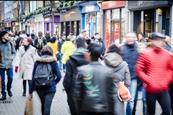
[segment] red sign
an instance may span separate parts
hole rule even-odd
[[[125,1],[104,1],[106,2],[102,2],[102,7],[103,11],[105,9],[110,9],[124,7],[125,5]]]

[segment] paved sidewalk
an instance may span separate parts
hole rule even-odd
[[[0,101],[0,115],[24,115],[24,110],[25,104],[27,97],[23,97],[22,94],[22,80],[21,80],[15,76],[14,78],[12,92],[13,90],[13,97],[11,98],[7,97],[9,98],[5,101]],[[69,110],[66,99],[66,95],[64,91],[61,89],[63,89],[62,82],[63,79],[62,79],[57,86],[57,91],[55,97],[54,97],[51,109],[51,115],[70,115]],[[39,99],[36,94],[36,93],[33,94],[34,102],[34,115],[41,115],[40,112],[40,104]]]

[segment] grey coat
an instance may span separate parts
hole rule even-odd
[[[124,62],[122,58],[119,54],[115,53],[108,53],[105,57],[104,62],[107,66],[113,69],[113,74],[114,72],[115,76],[119,76],[120,79],[121,77],[121,81],[125,81],[124,82],[127,87],[129,87],[131,83],[131,79],[129,70],[128,65],[125,61]]]
[[[0,68],[3,68],[8,69],[13,67],[13,64],[12,63],[16,53],[15,48],[13,43],[11,42],[4,43],[0,42]]]

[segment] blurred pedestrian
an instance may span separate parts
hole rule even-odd
[[[77,38],[78,40],[78,38],[82,38],[86,43],[87,47],[91,44],[91,40],[88,35],[86,30],[82,30],[80,34]]]
[[[51,37],[50,32],[46,32],[45,37],[46,41],[49,42],[50,42]]]
[[[23,46],[20,47],[18,53],[17,51],[16,59],[18,62],[18,66],[15,67],[15,72],[17,73],[19,69],[19,75],[22,80],[23,78],[23,91],[22,95],[25,96],[26,96],[26,85],[28,80],[28,86],[30,90],[31,87],[32,73],[34,65],[35,60],[37,56],[37,52],[35,48],[31,45],[32,43],[32,39],[29,37],[25,37],[27,38],[24,38],[22,42],[23,42]]]
[[[131,80],[130,74],[129,70],[128,65],[125,61],[124,62],[121,56],[120,49],[114,44],[112,44],[109,48],[107,54],[105,56],[104,63],[108,66],[106,67],[111,67],[109,68],[113,69],[113,73],[116,77],[118,76],[128,89],[129,86],[130,88]],[[114,105],[115,103],[114,108],[115,106],[114,111],[114,115],[125,115],[124,110],[124,102],[119,100],[118,96],[116,94],[114,97]]]
[[[173,53],[173,48],[171,43],[171,39],[168,35],[167,37],[166,35],[164,48],[168,51]]]
[[[120,80],[113,75],[111,75],[111,69],[105,66],[101,65],[98,61],[101,55],[101,49],[100,45],[96,44],[91,44],[89,47],[89,51],[90,55],[86,57],[86,61],[87,59],[90,63],[86,65],[79,67],[78,67],[77,71],[78,71],[76,84],[75,87],[75,102],[77,106],[76,106],[80,115],[114,115],[113,106],[114,108],[114,95],[116,94],[115,83],[117,86],[117,88],[123,89],[122,85],[119,84]],[[128,97],[123,98],[124,99]]]
[[[101,47],[102,54],[102,58],[104,56],[105,50],[105,46],[104,42],[99,33],[95,33],[94,37],[92,39],[92,43],[95,43],[101,45],[102,49]]]
[[[147,104],[148,115],[155,115],[156,103],[157,100],[161,106],[162,110],[162,115],[170,115],[171,108],[171,104],[170,97],[168,90],[169,89],[169,85],[172,79],[172,74],[173,66],[172,62],[173,62],[171,55],[164,49],[163,48],[165,36],[163,34],[156,32],[152,32],[150,40],[151,38],[152,47],[148,48],[140,54],[139,58],[136,65],[136,71],[138,76],[142,81],[144,84],[146,90],[146,94]]]
[[[120,49],[123,60],[127,62],[130,72],[131,78],[131,83],[130,90],[132,97],[131,101],[129,103],[128,101],[126,113],[127,115],[131,115],[133,110],[135,109],[134,106],[134,101],[138,101],[134,99],[136,98],[135,97],[137,88],[137,80],[138,82],[137,77],[135,71],[135,66],[138,56],[138,50],[136,41],[137,39],[136,34],[132,32],[128,33],[127,33],[125,37],[125,44],[121,46],[120,45]]]
[[[58,51],[58,43],[56,39],[56,37],[52,37],[50,40],[50,42],[48,42],[48,46],[50,46],[52,48],[53,52],[53,56],[56,57],[58,53],[59,49]]]
[[[56,84],[60,81],[61,77],[61,74],[58,68],[58,63],[57,65],[56,59],[57,58],[53,57],[53,52],[52,48],[46,45],[46,46],[43,47],[41,51],[41,56],[37,59],[34,65],[32,80],[31,87],[32,85],[30,92],[30,98],[32,97],[32,93],[35,89],[41,101],[41,107],[42,115],[50,115],[50,112],[52,101],[56,91]]]
[[[67,100],[71,113],[71,115],[77,115],[77,110],[75,106],[74,99],[73,100],[74,96],[74,92],[75,80],[77,79],[75,75],[77,74],[77,67],[87,64],[88,64],[87,59],[86,61],[85,56],[89,55],[88,53],[88,49],[87,51],[85,43],[82,39],[77,39],[75,43],[75,44],[77,48],[73,54],[73,56],[72,54],[66,64],[66,71],[65,76],[63,81],[63,85],[67,94]]]
[[[72,38],[67,38],[65,42],[63,44],[61,49],[62,55],[62,62],[64,67],[63,68],[65,71],[65,65],[69,58],[73,53],[75,50],[75,46],[70,39]]]
[[[7,31],[1,31],[0,34],[0,73],[2,84],[2,92],[1,90],[2,98],[1,96],[0,100],[4,100],[6,99],[6,95],[5,74],[7,71],[7,76],[8,80],[7,85],[7,91],[9,96],[12,97],[12,95],[13,95],[11,90],[13,78],[13,67],[12,63],[16,53],[14,45],[10,40],[11,40]]]
[[[47,42],[45,38],[44,39],[43,34],[40,30],[38,33],[38,36],[35,40],[34,45],[37,50],[38,54],[40,55],[41,54],[41,50],[43,47],[44,46],[48,43]]]

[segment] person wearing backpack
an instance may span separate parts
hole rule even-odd
[[[114,70],[113,71],[114,76],[119,76],[119,77],[123,83],[124,83],[127,88],[129,88],[131,83],[131,79],[129,70],[128,65],[124,60],[123,62],[123,60],[120,53],[120,49],[114,44],[112,44],[109,48],[107,54],[105,55],[104,62],[106,66]],[[114,110],[114,114],[117,115],[125,115],[124,110],[124,101],[122,101],[118,98],[117,94],[114,98],[114,105],[115,103]]]
[[[30,92],[30,99],[32,96],[32,92],[35,90],[40,98],[41,102],[41,107],[42,115],[50,115],[50,110],[53,98],[55,94],[56,90],[56,84],[60,81],[61,77],[61,74],[59,70],[58,65],[56,61],[56,57],[53,57],[53,52],[52,48],[47,45],[46,46],[45,45],[41,51],[41,55],[36,61],[34,65],[32,80],[31,87],[32,85]]]

